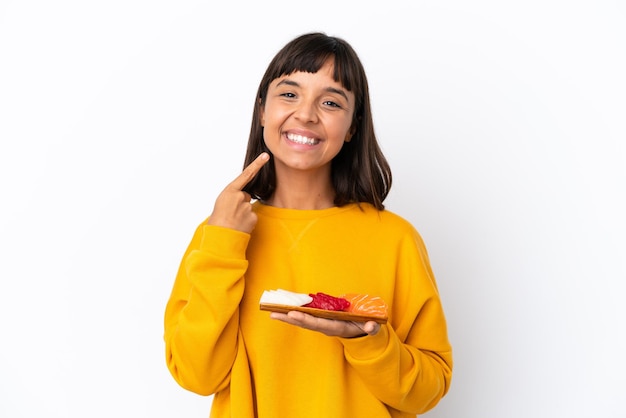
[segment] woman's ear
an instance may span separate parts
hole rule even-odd
[[[354,122],[351,127],[348,132],[347,132],[345,137],[344,142],[350,142],[352,137],[356,131],[356,125]]]

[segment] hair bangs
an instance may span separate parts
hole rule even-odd
[[[260,91],[260,98],[264,99],[269,83],[273,80],[297,72],[316,73],[330,59],[334,60],[333,78],[348,90],[358,93],[362,87],[359,81],[363,74],[359,67],[355,65],[356,54],[341,40],[321,34],[312,34],[304,36],[285,46],[274,58],[268,67],[263,79]]]

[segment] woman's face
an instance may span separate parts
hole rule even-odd
[[[355,103],[354,95],[333,79],[333,60],[329,59],[317,73],[297,72],[273,80],[268,89],[265,103],[261,110],[261,119],[264,130],[264,141],[272,154],[277,174],[290,170],[299,170],[317,173],[323,172],[329,175],[331,161],[340,151],[345,141],[349,141]]]

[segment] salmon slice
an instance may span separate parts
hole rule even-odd
[[[387,317],[388,313],[388,309],[386,304],[382,298],[377,296],[370,296],[366,294],[343,294],[341,297],[349,301],[350,305],[346,310],[346,311],[362,315],[366,315],[380,317]]]

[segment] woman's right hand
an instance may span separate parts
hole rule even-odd
[[[213,225],[234,229],[246,233],[251,233],[255,226],[257,221],[257,215],[252,211],[251,197],[248,193],[243,191],[243,189],[269,160],[269,153],[263,152],[251,163],[219,194],[215,202],[213,210],[207,223]]]

